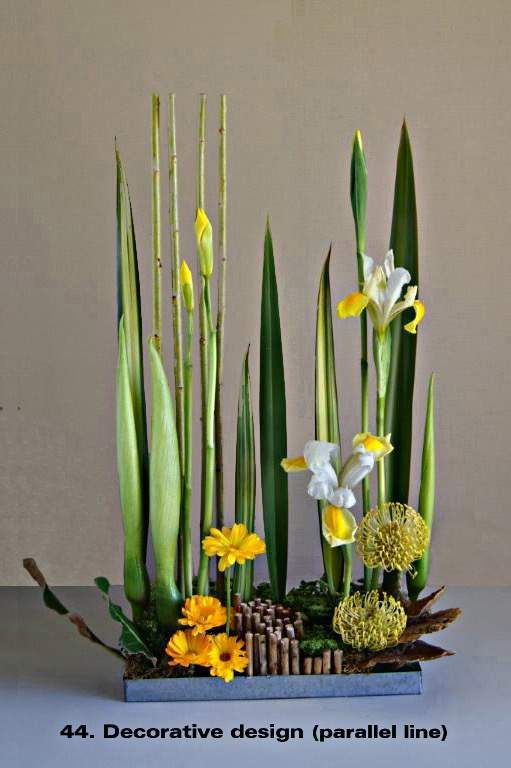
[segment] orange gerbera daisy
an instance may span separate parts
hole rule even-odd
[[[210,535],[205,537],[202,543],[203,549],[209,557],[216,556],[220,557],[218,567],[220,571],[224,571],[236,563],[242,565],[248,560],[253,560],[257,555],[262,554],[266,551],[265,544],[256,533],[249,533],[246,526],[241,523],[235,523],[231,529],[223,527],[221,531],[216,528],[211,528]]]
[[[230,682],[234,677],[234,672],[243,672],[248,664],[247,654],[243,649],[244,642],[232,636],[222,633],[212,637],[209,655],[210,675],[223,678],[225,682]]]
[[[214,597],[194,595],[186,599],[185,603],[182,609],[183,618],[179,619],[179,624],[191,627],[193,635],[203,634],[210,629],[224,625],[226,622],[226,610],[218,599]]]
[[[211,649],[211,638],[204,634],[196,635],[190,630],[179,630],[173,634],[168,643],[166,649],[167,655],[171,657],[170,666],[180,666],[187,667],[193,664],[209,667],[209,653]]]

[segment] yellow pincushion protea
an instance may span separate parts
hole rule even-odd
[[[223,678],[225,682],[231,682],[234,676],[234,672],[243,672],[248,664],[247,654],[243,649],[244,642],[224,633],[211,637],[211,646],[209,654],[210,675]]]
[[[401,571],[407,570],[413,572],[413,563],[423,555],[429,543],[429,529],[420,515],[410,506],[397,503],[387,503],[372,509],[364,516],[356,533],[356,550],[365,565],[370,568],[382,567],[386,571],[396,570]]]
[[[365,594],[358,592],[351,596],[343,598],[335,610],[333,620],[333,628],[336,633],[340,634],[343,642],[358,650],[380,650],[397,644],[406,626],[407,617],[403,607],[399,601],[384,593],[381,596],[377,589]]]
[[[210,663],[209,656],[212,642],[210,637],[204,634],[196,635],[192,630],[178,630],[171,637],[166,647],[166,654],[171,657],[170,666],[178,666],[188,667],[194,664],[208,667]]]
[[[194,636],[202,634],[209,630],[226,624],[226,610],[218,599],[214,597],[195,595],[186,599],[185,603],[182,609],[183,618],[179,619],[179,624],[191,627],[191,631]]]
[[[265,553],[265,542],[255,533],[249,533],[247,527],[240,523],[235,523],[231,529],[224,527],[220,530],[216,528],[211,528],[210,534],[203,539],[202,546],[208,557],[218,556],[220,559],[218,565],[219,571],[224,571],[236,563],[242,565],[248,560],[253,560],[257,555]]]

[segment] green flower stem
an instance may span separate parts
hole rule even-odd
[[[162,306],[161,302],[162,292],[162,285],[161,238],[161,213],[160,190],[160,157],[159,140],[160,104],[158,95],[153,93],[152,98],[151,148],[152,152],[152,245],[153,267],[153,332],[156,350],[161,354],[162,318]]]
[[[211,302],[210,279],[202,279],[203,288],[200,302],[204,305],[206,320],[206,331],[208,339],[207,379],[205,417],[203,426],[205,443],[203,443],[204,461],[203,492],[201,508],[201,541],[208,535],[213,523],[214,490],[215,478],[215,408],[217,359],[216,329],[213,323]],[[198,577],[198,594],[207,595],[209,591],[208,567],[209,559],[205,552],[201,549]]]
[[[361,134],[356,130],[353,142],[350,175],[350,195],[355,227],[357,266],[359,291],[363,290],[364,281],[363,264],[363,254],[365,250],[365,229],[367,198],[367,170]],[[363,312],[360,316],[360,335],[361,339],[360,358],[361,392],[361,432],[369,432],[369,383],[367,313]],[[362,483],[362,498],[364,515],[368,512],[371,506],[370,495],[370,480],[367,476]],[[364,567],[364,588],[367,592],[370,588],[372,569]]]
[[[376,427],[377,435],[381,437],[385,436],[385,409],[387,386],[390,368],[391,336],[389,332],[385,331],[381,334],[374,330],[373,335],[373,350],[376,373],[377,396],[376,405]],[[377,473],[378,505],[380,506],[386,502],[386,487],[385,468],[384,459],[377,460]],[[377,588],[379,581],[379,568],[373,570],[371,578],[371,589]]]
[[[343,597],[349,597],[351,589],[352,569],[352,545],[348,544],[343,546],[343,580],[342,591]]]
[[[190,597],[193,593],[192,581],[193,575],[193,569],[191,525],[192,477],[192,445],[193,401],[193,312],[188,312],[187,342],[186,357],[184,367],[184,469],[183,500],[181,524],[182,549],[183,557],[182,565],[183,571],[184,597]]]
[[[231,569],[227,568],[225,572],[225,582],[226,604],[226,633],[229,637],[230,632],[231,608]]]

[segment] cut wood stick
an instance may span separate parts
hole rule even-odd
[[[336,674],[342,674],[343,652],[341,649],[336,649],[333,654],[334,665],[334,669]]]
[[[233,595],[232,602],[233,608],[237,611],[238,611],[241,605],[241,597],[240,593],[234,593]]]
[[[259,635],[255,634],[253,637],[253,663],[254,675],[259,675],[260,673],[259,645]]]
[[[314,657],[313,662],[313,670],[315,675],[322,674],[323,661],[322,657]]]
[[[303,639],[303,622],[300,618],[294,621],[295,636],[300,640]]]
[[[331,670],[331,649],[324,649],[322,657],[322,674],[330,674]]]
[[[235,629],[236,633],[239,637],[243,635],[243,618],[242,614],[238,613],[236,613],[234,617],[235,621]]]
[[[246,669],[246,676],[253,676],[254,672],[253,647],[253,635],[251,632],[247,632],[245,636],[245,647],[247,655],[248,661],[248,665]]]
[[[289,638],[283,638],[280,644],[280,668],[281,674],[285,676],[289,675]]]
[[[293,626],[289,624],[285,626],[285,630],[287,638],[291,639],[289,640],[295,639],[295,631]]]
[[[304,660],[303,666],[303,670],[305,675],[310,675],[312,672],[312,667],[313,659],[310,657],[305,657]]]
[[[300,675],[300,668],[299,645],[299,641],[295,639],[291,639],[290,642],[291,668],[291,674],[296,675]]]
[[[278,643],[277,636],[272,633],[269,637],[269,659],[268,670],[270,675],[278,675]]]
[[[266,636],[262,635],[259,635],[259,657],[260,671],[260,675],[267,675],[267,655]]]

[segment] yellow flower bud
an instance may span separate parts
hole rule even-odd
[[[180,269],[180,282],[182,290],[184,303],[187,311],[192,313],[194,309],[194,301],[193,280],[191,271],[189,268],[187,263],[183,259]]]
[[[212,275],[213,269],[213,247],[212,226],[204,210],[200,207],[197,211],[195,223],[195,229],[200,269],[201,274],[204,278],[208,278]]]

